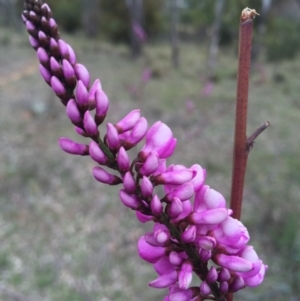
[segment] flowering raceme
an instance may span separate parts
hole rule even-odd
[[[66,107],[66,114],[74,125],[77,134],[91,139],[90,144],[81,144],[64,137],[59,139],[59,145],[65,152],[75,155],[90,156],[98,165],[92,170],[96,181],[111,185],[122,185],[119,194],[121,202],[126,206],[135,211],[139,221],[143,222],[154,221],[153,230],[140,238],[138,242],[138,252],[141,258],[152,264],[159,277],[148,284],[155,288],[168,288],[168,293],[164,300],[174,301],[203,300],[212,297],[216,300],[226,300],[227,292],[235,292],[247,286],[251,287],[258,286],[263,280],[267,266],[261,261],[252,247],[248,246],[249,236],[247,229],[241,222],[231,217],[232,211],[226,208],[226,202],[222,195],[205,184],[206,171],[198,164],[188,167],[181,165],[173,165],[167,166],[166,159],[172,155],[176,146],[176,141],[170,128],[159,120],[148,129],[147,120],[141,116],[139,110],[133,110],[116,124],[106,123],[106,135],[101,137],[98,128],[105,120],[109,106],[109,101],[98,78],[91,86],[89,72],[84,66],[77,62],[75,53],[71,46],[61,39],[49,6],[38,0],[26,0],[22,17],[30,36],[29,41],[37,53],[41,75]],[[145,138],[145,143],[135,160],[130,160],[128,151]],[[164,186],[165,196],[158,196],[155,188],[160,185]],[[190,286],[192,279],[195,275],[201,280],[198,286]]]

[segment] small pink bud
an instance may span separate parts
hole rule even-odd
[[[227,281],[231,278],[231,277],[230,273],[228,269],[222,267],[219,273],[218,277],[218,281],[222,282]]]
[[[39,45],[39,41],[33,37],[31,36],[29,36],[29,41],[31,45],[35,50],[38,49]]]
[[[186,243],[190,243],[194,241],[196,237],[196,227],[193,225],[192,225],[186,229],[181,235],[181,237],[182,241]]]
[[[41,63],[39,66],[40,73],[46,82],[50,85],[51,81],[52,74],[51,74],[47,68],[45,68]]]
[[[77,79],[82,81],[86,88],[89,88],[90,82],[90,76],[88,71],[84,65],[78,63],[74,65],[75,72]]]
[[[109,147],[112,150],[118,150],[119,146],[120,148],[120,143],[118,133],[115,127],[110,123],[108,123],[107,126],[107,139]]]
[[[85,130],[88,135],[93,136],[98,136],[99,134],[98,128],[94,120],[94,119],[91,114],[90,111],[86,111],[84,115],[83,123],[84,127]]]
[[[180,199],[181,201],[185,201],[192,197],[194,193],[193,185],[191,183],[187,183],[182,185],[181,185],[165,196],[165,199],[169,201],[173,201],[171,200],[176,197]],[[227,211],[226,212],[227,214]]]
[[[127,153],[123,147],[120,147],[119,151],[117,155],[117,161],[119,169],[122,172],[127,172],[129,170],[130,166],[130,159]]]
[[[172,271],[172,272],[165,274],[164,274],[160,276],[156,279],[150,282],[149,285],[150,287],[157,288],[166,288],[173,284],[177,281],[177,273],[176,271]]]
[[[126,131],[133,129],[133,128],[139,119],[140,117],[140,110],[133,110],[128,114],[121,120],[115,124],[116,129],[117,129],[119,134],[120,134]]]
[[[112,185],[117,185],[121,183],[122,183],[122,179],[121,179],[118,177],[107,172],[107,171],[100,167],[94,167],[93,170],[93,174],[96,180],[102,183]]]
[[[199,247],[206,250],[213,250],[215,247],[217,243],[216,244],[216,239],[212,237],[208,236],[200,236],[199,238],[198,236],[195,243],[197,244],[198,248]]]
[[[152,199],[150,204],[152,213],[154,214],[152,215],[157,215],[157,216],[161,215],[161,214],[163,210],[162,204],[160,200],[157,195],[154,195]]]
[[[96,109],[95,120],[98,125],[102,123],[106,116],[108,109],[109,105],[109,101],[107,96],[103,90],[97,89],[96,93],[95,94]]]
[[[108,160],[106,156],[100,148],[98,144],[94,141],[91,141],[90,144],[89,148],[90,150],[90,155],[93,160],[102,165],[106,165],[108,161]]]
[[[170,251],[169,258],[170,263],[174,265],[175,266],[180,266],[182,264],[183,260],[183,259],[177,252],[173,251],[171,253]]]
[[[67,45],[69,53],[69,63],[70,61],[71,65],[75,65],[76,63],[76,56],[74,51],[72,47],[68,44]]]
[[[155,176],[151,176],[151,180],[154,184],[155,185],[163,184],[174,185],[181,185],[190,181],[196,174],[196,172],[186,169],[182,169],[184,170],[180,170],[168,172],[163,173]]]
[[[211,259],[212,255],[212,251],[203,249],[202,248],[199,254],[200,257],[202,261],[207,261]]]
[[[37,56],[41,64],[46,67],[49,66],[49,61],[50,59],[48,54],[45,50],[44,48],[40,47],[39,47],[37,51]]]
[[[58,44],[61,56],[63,59],[67,59],[68,61],[69,57],[69,50],[66,42],[61,39],[59,39],[58,42]]]
[[[154,237],[158,244],[162,245],[168,242],[169,241],[171,236],[169,231],[165,230],[162,230],[160,229],[154,233]]]
[[[130,171],[129,171],[125,173],[123,180],[123,184],[125,189],[127,193],[134,193],[136,189],[136,184],[134,179]]]
[[[153,186],[151,182],[147,177],[143,176],[142,180],[141,189],[143,197],[146,198],[152,196],[153,190]]]
[[[102,89],[100,80],[98,79],[96,79],[91,88],[89,91],[89,110],[91,110],[95,109],[96,105],[96,99],[95,101],[96,95],[95,97],[96,92],[99,88],[100,91]]]
[[[192,280],[193,272],[193,266],[190,261],[186,261],[182,266],[178,276],[178,280],[179,288],[183,289],[187,289],[190,284]]]
[[[165,248],[163,247],[154,247],[148,244],[146,241],[144,236],[141,236],[138,242],[138,252],[140,257],[146,261],[153,264],[154,263],[158,261],[165,253]],[[175,282],[177,280],[177,276],[176,278]]]
[[[75,126],[75,131],[80,135],[84,137],[88,137],[88,136],[84,130],[80,127]]]
[[[87,110],[88,106],[88,93],[87,89],[81,80],[78,80],[75,95],[76,95],[76,99],[79,106],[82,110]]]
[[[50,60],[50,67],[53,74],[54,75],[57,77],[61,77],[63,74],[61,66],[57,60],[53,57],[51,57]]]
[[[70,154],[77,155],[83,155],[81,156],[89,155],[89,149],[88,145],[86,145],[75,142],[68,138],[62,137],[60,138],[59,139],[59,145],[61,148],[61,149]]]
[[[51,79],[51,86],[55,93],[59,96],[61,96],[65,94],[66,92],[65,88],[61,82],[56,76],[52,76]]]
[[[209,271],[207,275],[206,280],[208,283],[212,283],[216,281],[217,281],[218,275],[216,268],[213,266],[212,266]]]
[[[236,276],[231,284],[230,283],[229,290],[231,292],[236,292],[241,289],[245,287],[245,283],[242,277],[240,276]]]
[[[154,152],[150,152],[148,156],[139,171],[141,175],[149,176],[150,175],[158,168],[159,164],[159,158],[158,158],[156,153]]]
[[[228,291],[229,287],[228,282],[224,281],[226,282],[221,282],[220,285],[220,289],[221,293],[226,294]]]
[[[125,190],[120,190],[120,191],[119,195],[121,200],[124,205],[134,210],[138,210],[141,206],[141,202],[136,195],[132,195],[128,194]]]
[[[183,205],[180,199],[176,197],[175,197],[168,206],[168,212],[169,216],[173,219],[178,217],[183,211]]]
[[[211,290],[209,286],[206,281],[203,281],[200,286],[200,290],[201,294],[205,295],[203,296],[208,296],[211,292]]]
[[[228,215],[227,210],[224,208],[216,208],[218,209],[213,209],[207,210],[200,212],[192,212],[188,219],[192,224],[207,224],[211,225],[220,223],[226,219]]]
[[[65,59],[63,59],[62,64],[63,73],[66,80],[70,85],[75,87],[76,85],[75,71],[74,70],[71,64]]]
[[[82,119],[76,102],[74,99],[70,99],[66,107],[66,113],[68,117],[69,117],[71,121],[74,125],[78,126],[82,125]]]

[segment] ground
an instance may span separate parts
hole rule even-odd
[[[146,284],[156,277],[151,266],[137,257],[136,241],[151,226],[138,223],[133,212],[122,205],[118,198],[118,189],[99,184],[91,175],[91,169],[96,165],[91,159],[67,155],[60,150],[57,143],[58,137],[65,136],[82,141],[76,134],[65,113],[65,109],[39,75],[36,55],[29,45],[25,34],[0,31],[0,201],[0,294],[2,300],[37,301],[43,300],[92,301],[162,300],[165,290],[154,290]],[[80,36],[66,38],[73,46],[80,62],[87,66],[93,79],[100,77],[104,89],[110,98],[109,122],[115,123],[132,109],[139,108],[151,124],[160,119],[171,127],[178,141],[176,152],[169,163],[190,165],[197,163],[207,169],[207,184],[219,191],[229,200],[230,191],[236,72],[236,51],[227,48],[220,52],[218,79],[210,93],[204,81],[206,49],[200,45],[181,45],[181,67],[175,71],[171,65],[168,45],[152,45],[145,48],[142,58],[136,61],[131,60],[125,47],[109,45],[101,41],[89,41]],[[251,77],[248,132],[252,133],[262,122],[269,120],[272,126],[259,137],[249,157],[242,217],[251,235],[251,241],[260,256],[269,267],[265,282],[259,288],[246,290],[236,295],[235,300],[298,300],[300,272],[299,206],[300,152],[299,120],[300,106],[299,88],[300,59],[294,61],[272,64],[258,64],[253,68]],[[147,83],[141,83],[141,75],[149,67],[153,74]]]

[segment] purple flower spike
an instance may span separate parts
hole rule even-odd
[[[90,82],[90,75],[88,71],[84,65],[78,63],[74,65],[75,72],[77,79],[82,81],[86,88],[89,88]]]
[[[73,124],[77,126],[81,126],[82,124],[82,120],[81,115],[76,102],[74,99],[70,99],[66,107],[66,113],[67,115],[70,119]]]
[[[58,44],[61,56],[63,59],[67,59],[68,61],[69,57],[69,49],[66,42],[61,39],[59,39],[58,42]]]
[[[94,167],[93,170],[93,174],[96,180],[102,183],[112,185],[117,185],[123,182],[122,181],[119,177],[118,177],[107,172],[107,171],[100,167]]]
[[[128,194],[125,190],[120,190],[120,191],[119,195],[121,200],[124,205],[134,210],[137,210],[141,208],[141,203],[137,196],[133,194],[132,195]]]
[[[39,66],[40,73],[46,82],[50,85],[51,85],[51,79],[52,75],[41,63]]]
[[[108,123],[107,126],[107,139],[109,146],[110,149],[113,150],[117,150],[119,148],[120,144],[120,143],[117,130],[116,129],[111,123]]]
[[[168,126],[163,123],[159,121],[158,121],[150,128],[146,136],[146,143],[145,145],[139,154],[140,159],[141,158],[145,158],[152,151],[156,151],[159,157],[160,158],[166,158],[172,154],[175,148],[176,142],[174,138],[172,132]]]
[[[88,109],[88,93],[87,89],[80,79],[77,84],[76,91],[75,90],[76,99],[80,108],[85,111]]]
[[[51,86],[55,93],[60,97],[65,95],[66,91],[65,87],[63,85],[59,79],[57,77],[53,76],[51,78]]]
[[[140,110],[133,110],[128,114],[121,120],[117,123],[115,125],[116,129],[117,129],[119,134],[132,129],[140,118]]]
[[[89,146],[89,150],[91,158],[98,163],[102,165],[106,165],[108,161],[108,159],[99,146],[95,141],[91,141]]]
[[[196,237],[196,227],[193,225],[191,226],[184,231],[181,236],[183,242],[188,243],[190,243],[194,241]]]
[[[130,159],[127,153],[123,147],[120,147],[119,151],[117,155],[117,160],[118,166],[121,172],[127,172],[129,170],[130,166]]]
[[[211,290],[209,286],[206,281],[203,281],[200,286],[200,291],[202,295],[207,296],[211,293]]]
[[[89,155],[89,149],[88,145],[86,145],[75,142],[68,138],[62,137],[60,138],[59,139],[59,145],[61,148],[61,149],[70,154],[77,155],[86,156],[84,155]]]
[[[75,87],[76,85],[76,81],[75,72],[71,64],[65,59],[63,59],[62,64],[62,68],[64,76],[67,82],[71,87]]]
[[[131,171],[130,173],[129,171],[125,173],[123,180],[123,184],[126,191],[126,192],[131,193],[131,194],[135,192],[136,188],[136,184],[134,179],[131,173]]]
[[[182,169],[184,170],[179,170],[175,171],[167,172],[154,176],[151,177],[151,181],[156,185],[163,184],[177,185],[181,185],[190,181],[196,175],[196,171],[189,170],[187,169]]]
[[[96,105],[96,109],[95,120],[98,125],[102,123],[106,116],[109,105],[109,101],[107,96],[103,90],[99,90],[99,88],[96,92],[95,97]]]
[[[141,189],[143,196],[144,197],[146,198],[152,196],[153,190],[153,186],[151,182],[147,177],[143,176],[141,187]]]
[[[160,216],[163,210],[162,204],[160,200],[157,195],[154,195],[152,199],[150,204],[152,213],[156,216]]]
[[[177,273],[176,271],[172,271],[172,272],[165,274],[164,274],[160,276],[156,279],[154,280],[149,283],[149,286],[155,288],[164,288],[168,287],[173,284],[177,281]]]
[[[44,49],[40,47],[39,47],[37,51],[37,56],[41,64],[47,68],[49,65],[49,56],[45,50],[46,49]]]
[[[178,277],[179,288],[183,289],[187,289],[190,284],[192,280],[193,270],[193,266],[190,261],[186,261],[182,266]]]
[[[83,123],[84,127],[85,130],[88,135],[92,137],[97,137],[99,134],[98,128],[94,120],[94,119],[89,111],[86,111],[84,115]]]

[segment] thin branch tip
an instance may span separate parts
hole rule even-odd
[[[251,148],[252,149],[255,142],[255,139],[265,130],[271,125],[269,121],[265,121],[260,127],[256,129],[252,135],[247,139],[247,143],[246,148],[247,152],[250,152]]]
[[[241,21],[244,22],[248,20],[252,20],[253,19],[257,16],[259,16],[259,15],[256,11],[255,9],[251,9],[247,7],[244,9],[243,10],[241,14]]]

